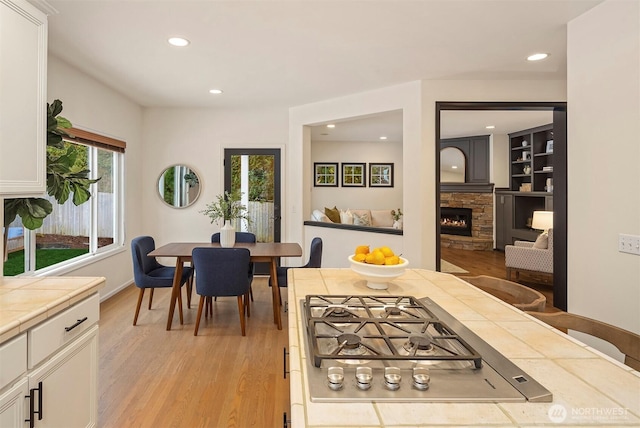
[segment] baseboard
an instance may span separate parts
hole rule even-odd
[[[112,297],[121,291],[133,284],[134,284],[134,280],[131,280],[119,286],[112,290],[107,294],[103,295],[101,294],[100,298],[100,302],[102,302]]]

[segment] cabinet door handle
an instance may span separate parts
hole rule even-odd
[[[88,319],[88,317],[85,317],[81,319],[76,320],[78,321],[72,325],[68,327],[65,327],[65,331],[68,332],[75,328]]]
[[[29,408],[30,408],[29,415],[29,419],[25,419],[25,422],[29,422],[29,428],[34,428],[35,424],[35,414],[39,415],[38,416],[38,420],[42,420],[42,382],[39,382],[37,388],[30,388],[30,395],[26,396],[25,397],[30,399],[30,403]],[[35,392],[38,391],[38,401],[39,405],[38,410],[35,410]]]
[[[286,348],[287,347],[283,348],[283,376],[285,380],[289,371],[287,371],[287,357],[288,353]]]

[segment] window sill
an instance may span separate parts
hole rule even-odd
[[[77,257],[67,262],[63,262],[56,265],[40,269],[30,274],[29,273],[18,275],[16,277],[27,277],[31,276],[35,277],[48,276],[63,276],[83,267],[88,266],[98,261],[106,259],[122,252],[127,251],[123,245],[120,245],[94,254],[88,254]]]

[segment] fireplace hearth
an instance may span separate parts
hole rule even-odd
[[[441,207],[440,222],[442,234],[458,235],[463,236],[472,236],[472,209],[467,208],[463,208]]]

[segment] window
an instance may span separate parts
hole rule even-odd
[[[92,255],[106,251],[122,244],[121,181],[125,143],[117,140],[73,128],[70,132],[75,137],[65,140],[65,150],[71,147],[77,156],[75,166],[80,169],[88,168],[91,172],[90,178],[101,178],[98,182],[90,186],[91,198],[86,202],[78,206],[74,205],[71,197],[62,205],[58,204],[52,196],[44,196],[53,203],[53,212],[45,219],[41,228],[33,231],[23,228],[19,217],[9,226],[7,248],[8,253],[4,265],[4,276],[11,276],[70,263]],[[48,150],[60,150],[49,147]]]

